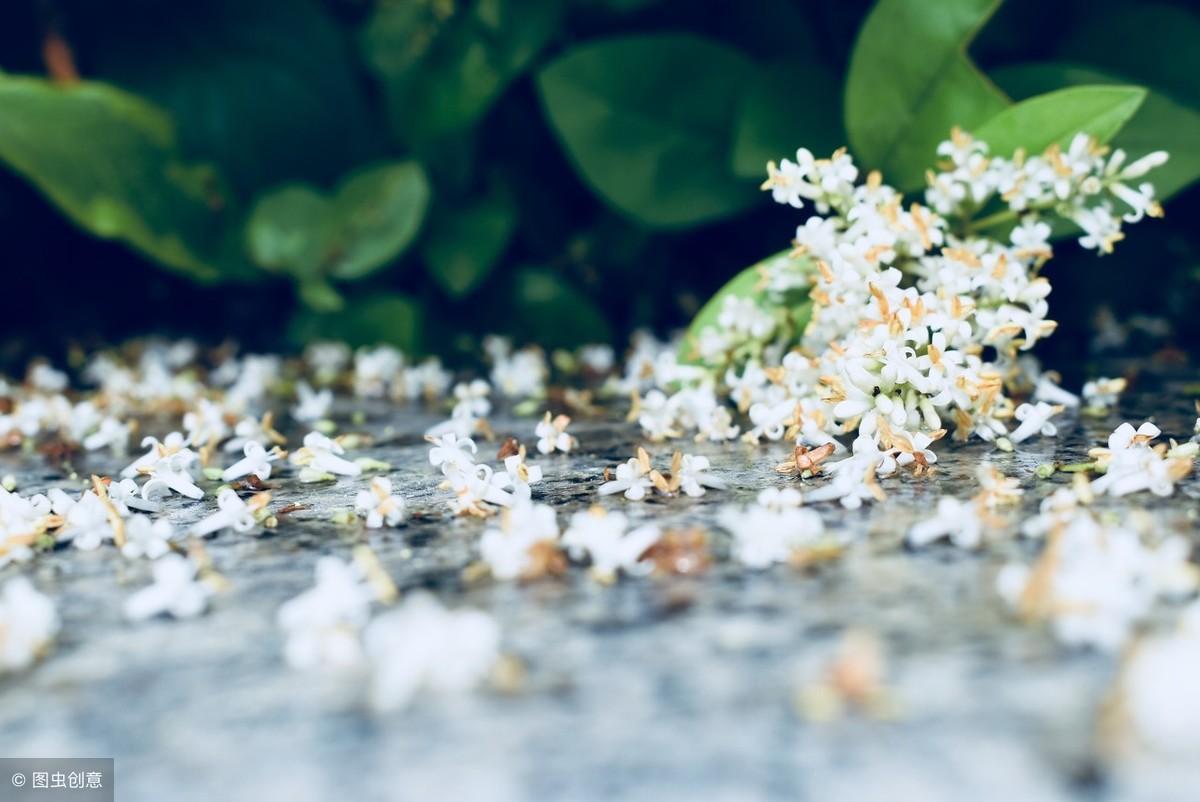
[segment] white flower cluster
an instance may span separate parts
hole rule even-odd
[[[703,496],[708,489],[725,489],[729,486],[722,478],[709,474],[711,463],[707,457],[676,452],[669,469],[665,474],[652,467],[649,455],[644,448],[639,447],[637,456],[618,466],[612,478],[602,484],[598,491],[601,496],[622,493],[627,500],[637,501],[645,499],[650,491],[656,491],[662,495],[671,496],[683,493],[691,497]]]
[[[395,589],[388,580],[373,583],[365,564],[379,568],[372,558],[362,561],[358,552],[354,562],[347,563],[335,557],[324,557],[315,564],[316,585],[280,606],[276,620],[287,636],[283,657],[296,669],[312,669],[320,666],[351,667],[366,663],[371,672],[370,703],[379,712],[405,708],[422,689],[440,692],[464,692],[479,685],[499,658],[500,630],[493,617],[475,610],[448,611],[428,593],[414,592],[396,608],[371,618],[371,604],[377,601],[387,603],[394,599]]]
[[[799,491],[794,488],[767,488],[759,493],[756,503],[747,506],[727,505],[718,512],[718,522],[733,535],[732,555],[749,568],[764,569],[774,564],[791,560],[797,551],[820,544],[826,537],[823,523],[819,513],[802,507],[803,500]]]
[[[642,394],[634,408],[637,420],[652,440],[696,434],[717,439],[739,436],[714,384],[720,371],[731,404],[748,417],[746,439],[794,439],[799,445],[820,446],[843,434],[871,437],[877,449],[920,473],[932,463],[930,446],[953,421],[957,437],[1006,438],[1005,448],[1037,435],[1054,436],[1053,415],[1079,399],[1037,376],[1036,363],[1021,357],[1056,327],[1048,317],[1049,282],[1038,273],[1050,256],[1051,217],[1072,221],[1084,230],[1081,245],[1107,253],[1121,237],[1121,225],[1161,214],[1150,184],[1129,185],[1166,159],[1160,152],[1127,164],[1123,151],[1106,152],[1085,135],[1036,155],[988,155],[987,145],[958,130],[937,151],[946,161],[930,174],[925,204],[908,203],[875,172],[861,184],[859,170],[843,150],[824,160],[803,149],[770,171],[765,186],[777,201],[798,208],[812,204],[817,212],[796,229],[794,252],[759,264],[760,282],[753,295],[727,296],[714,325],[701,331],[685,349],[708,370],[680,364],[672,347],[644,338],[635,341],[621,389]],[[806,289],[813,305],[811,319],[795,332],[788,317],[793,291]],[[1041,401],[1017,406],[1005,393],[1036,384]],[[1089,388],[1089,402],[1106,403],[1120,387],[1110,382]]]
[[[1159,496],[1171,496],[1177,482],[1192,472],[1196,454],[1200,451],[1200,444],[1190,442],[1182,445],[1172,444],[1169,449],[1165,443],[1152,448],[1150,443],[1162,433],[1153,423],[1145,422],[1136,429],[1127,422],[1120,425],[1108,438],[1107,448],[1092,449],[1088,454],[1096,458],[1098,467],[1104,470],[1104,474],[1091,482],[1091,493],[1121,496],[1147,490]]]
[[[1006,565],[997,576],[997,589],[1008,604],[1026,618],[1051,620],[1056,636],[1066,645],[1088,645],[1110,651],[1119,650],[1127,641],[1134,625],[1145,618],[1158,598],[1180,598],[1197,590],[1198,570],[1189,560],[1191,547],[1185,538],[1171,536],[1149,546],[1134,529],[1104,523],[1085,508],[1054,495],[1043,504],[1043,513],[1028,531],[1045,531],[1046,543],[1042,556],[1032,567],[1018,562]]]
[[[470,515],[485,517],[494,513],[498,507],[511,507],[515,501],[528,500],[531,496],[530,486],[543,480],[540,466],[526,464],[524,447],[520,448],[518,453],[505,458],[503,472],[493,470],[492,466],[474,462],[478,448],[472,439],[459,436],[451,432],[438,436],[429,435],[425,438],[432,444],[429,457],[432,465],[440,470],[445,479],[443,487],[454,491],[455,496],[447,502],[455,515]]]

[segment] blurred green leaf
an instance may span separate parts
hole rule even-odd
[[[1062,61],[1086,62],[1111,73],[1125,75],[1135,83],[1149,85],[1185,104],[1200,109],[1200,52],[1196,49],[1200,38],[1200,16],[1195,11],[1181,6],[1150,2],[1117,2],[1097,9],[1097,13],[1082,15],[1056,49]]]
[[[517,223],[517,212],[512,197],[505,192],[497,190],[475,199],[441,209],[441,213],[432,215],[427,232],[422,243],[422,255],[429,274],[450,297],[457,298],[469,295],[490,273],[511,239]]]
[[[537,79],[548,118],[578,170],[593,189],[616,208],[649,226],[685,226],[731,215],[745,208],[755,198],[750,186],[733,176],[729,166],[734,120],[743,88],[751,77],[753,66],[742,54],[723,45],[689,34],[660,34],[610,39],[578,46],[541,71]]]
[[[355,74],[352,53],[331,16],[319,0],[206,0],[202,2],[71,3],[69,36],[90,73],[136,92],[161,105],[177,122],[183,154],[220,165],[238,196],[247,201],[262,189],[288,181],[331,183],[357,165],[386,155],[362,83]]]
[[[845,144],[840,115],[841,93],[838,81],[831,71],[816,62],[806,61],[788,61],[761,67],[744,89],[737,114],[732,153],[732,168],[736,175],[748,178],[765,178],[766,162],[790,156],[800,147],[805,147],[819,155],[830,153]],[[806,87],[804,103],[788,102],[797,85]]]
[[[970,62],[965,49],[999,5],[1001,0],[879,0],[862,26],[855,45],[846,82],[845,125],[853,153],[863,166],[882,170],[886,180],[905,192],[923,187],[925,171],[934,158],[936,146],[948,136],[953,125],[970,130],[1002,111],[1008,104],[1006,97]]]
[[[991,153],[1008,156],[1020,149],[1030,153],[1039,153],[1056,143],[1065,148],[1079,132],[1089,134],[1102,144],[1112,139],[1138,110],[1146,96],[1146,90],[1139,87],[1097,85],[1066,88],[1038,95],[1011,106],[975,128],[972,135],[988,144]]]
[[[207,282],[237,271],[240,263],[226,248],[230,216],[221,176],[209,167],[185,163],[179,156],[174,126],[166,114],[148,102],[108,85],[85,82],[62,88],[39,78],[0,75],[0,160],[33,184],[75,223],[99,237],[121,240],[166,266]]]
[[[567,283],[557,274],[543,269],[527,268],[515,273],[510,304],[511,313],[507,318],[510,331],[516,339],[536,342],[544,348],[573,347],[581,344],[611,341],[611,331],[603,314],[591,299]]]
[[[353,347],[389,343],[410,353],[419,351],[422,346],[420,335],[423,315],[420,305],[410,297],[398,294],[376,294],[371,296],[356,299],[343,311],[326,314],[308,310],[301,310],[293,320],[290,330],[291,339],[298,343],[306,343],[324,339],[343,340]]]
[[[436,0],[379,4],[361,39],[366,58],[383,81],[392,124],[408,142],[418,144],[475,124],[548,42],[558,26],[563,4],[557,0],[481,0],[467,5]]]
[[[1178,103],[1151,88],[1138,112],[1111,141],[1111,146],[1126,149],[1131,161],[1155,150],[1166,150],[1170,155],[1169,163],[1149,174],[1148,180],[1153,181],[1159,199],[1167,199],[1200,179],[1200,113]],[[1061,62],[1040,62],[1001,68],[992,73],[997,82],[1015,97],[1023,97],[1063,87],[1090,84],[1120,84],[1126,82],[1123,77]]]
[[[429,189],[421,166],[414,162],[396,162],[369,168],[348,178],[331,199],[304,185],[284,186],[258,200],[246,224],[246,245],[252,259],[265,268],[291,275],[303,285],[325,282],[329,278],[348,280],[360,278],[391,262],[407,248],[417,234],[429,199]],[[319,291],[314,287],[307,292],[305,300],[328,299],[331,289]]]

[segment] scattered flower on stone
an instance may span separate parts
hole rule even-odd
[[[380,528],[385,525],[394,527],[403,522],[406,512],[406,505],[403,498],[392,493],[392,481],[383,477],[374,477],[371,482],[369,489],[359,491],[356,496],[355,507],[358,514],[365,517],[367,528]]]

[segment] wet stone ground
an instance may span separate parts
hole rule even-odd
[[[1077,461],[1119,423],[1153,414],[1166,435],[1191,436],[1191,396],[1168,385],[1129,399],[1118,413],[1100,420],[1064,415],[1059,439],[1037,439],[1010,455],[980,443],[943,445],[936,478],[885,481],[888,501],[854,511],[820,505],[827,528],[853,536],[843,559],[812,569],[747,570],[728,559],[728,537],[714,523],[719,505],[751,501],[760,489],[787,482],[772,471],[787,445],[680,445],[685,451],[708,454],[730,490],[641,504],[608,497],[600,503],[666,526],[701,524],[713,530],[714,565],[701,577],[654,576],[600,586],[577,567],[565,578],[526,585],[462,581],[485,523],[448,517],[420,433],[437,419],[419,410],[375,406],[356,430],[373,434],[377,445],[359,453],[392,463],[390,477],[420,518],[390,531],[329,524],[334,513],[351,506],[361,479],[304,487],[287,472],[274,479],[274,505],[307,504],[264,535],[223,533],[207,542],[208,553],[229,584],[202,618],[129,624],[120,615],[123,598],[151,581],[149,563],[127,561],[110,548],[88,553],[66,548],[0,574],[28,573],[40,590],[57,599],[63,625],[55,651],[32,671],[0,680],[0,755],[116,757],[119,799],[126,800],[668,800],[1149,800],[1192,799],[1200,786],[1200,770],[1143,756],[1114,763],[1100,758],[1096,734],[1100,705],[1117,669],[1114,656],[1063,649],[1044,629],[1012,620],[994,591],[995,573],[1008,558],[1033,559],[1039,547],[999,531],[981,552],[966,553],[943,544],[915,553],[901,543],[910,523],[930,514],[940,494],[973,495],[975,466],[985,458],[1021,481],[1027,493],[1013,524],[1067,476],[1038,481],[1031,472],[1039,463]],[[428,586],[448,605],[489,610],[504,628],[504,650],[525,666],[517,691],[489,689],[461,698],[422,696],[410,709],[381,716],[365,707],[365,676],[351,672],[297,672],[284,665],[278,605],[313,585],[313,564],[322,555],[348,556],[355,543],[368,542],[402,590]],[[884,721],[853,711],[830,722],[815,722],[798,712],[797,693],[823,675],[846,631],[870,630],[883,646],[895,715]],[[630,457],[641,440],[630,424],[575,421],[579,452],[536,459],[548,478],[534,493],[566,516],[595,502],[602,470]],[[1145,495],[1107,505],[1148,510],[1162,529],[1196,537],[1197,478],[1189,477],[1168,501]],[[33,456],[0,455],[0,472],[16,474],[22,493],[83,486]],[[171,519],[182,527],[211,510],[211,495],[202,502],[172,501]],[[533,422],[496,416],[492,427],[532,443]],[[115,472],[128,460],[80,459],[78,474]],[[650,447],[658,462],[669,462],[671,446]]]

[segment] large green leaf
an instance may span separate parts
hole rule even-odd
[[[261,190],[290,180],[329,184],[359,164],[386,156],[362,83],[354,71],[353,54],[321,0],[205,0],[201,2],[126,2],[70,3],[67,32],[89,74],[137,92],[162,106],[176,120],[184,154],[220,165],[237,194],[247,201]]]
[[[735,119],[744,87],[753,74],[752,64],[738,51],[700,37],[684,34],[660,34],[609,39],[578,46],[541,71],[537,80],[548,119],[580,174],[595,191],[616,208],[646,225],[666,227],[686,226],[731,215],[745,208],[755,197],[752,187],[732,174],[729,164]]]
[[[1021,148],[1030,153],[1039,153],[1054,144],[1066,147],[1077,133],[1086,133],[1102,144],[1111,140],[1137,111],[1146,97],[1146,90],[1139,87],[1095,85],[1066,88],[1038,95],[1011,106],[974,129],[974,136],[987,143],[992,153],[1008,157]]]
[[[517,211],[512,197],[505,191],[494,189],[489,193],[471,200],[448,203],[434,211],[421,246],[421,252],[429,275],[453,298],[468,296],[491,272],[511,239],[517,223]]]
[[[212,168],[186,163],[179,155],[174,126],[167,115],[148,102],[110,86],[86,81],[63,88],[38,78],[0,75],[0,160],[35,186],[73,221],[96,236],[123,241],[162,264],[203,280],[213,280],[237,271],[236,250],[224,248],[232,212],[219,175]]]
[[[787,156],[802,146],[818,154],[828,154],[845,143],[840,116],[841,91],[837,78],[824,66],[812,60],[789,60],[760,68],[744,90],[737,114],[731,161],[734,174],[749,178],[760,178],[764,175],[766,162]],[[803,103],[787,101],[797,86],[806,87]]]
[[[414,162],[396,162],[369,168],[350,177],[330,198],[305,185],[284,186],[258,200],[246,225],[246,244],[252,259],[264,268],[289,274],[306,287],[305,298],[311,304],[329,308],[338,304],[327,284],[329,279],[358,279],[391,262],[407,248],[420,228],[430,192],[421,166]]]
[[[845,93],[845,124],[852,151],[864,166],[881,169],[888,181],[904,191],[919,190],[938,143],[945,139],[954,125],[970,130],[1005,109],[1008,100],[968,59],[966,47],[998,6],[1001,0],[879,0],[862,26],[852,54]]]
[[[383,82],[393,125],[407,142],[420,144],[471,125],[481,118],[545,45],[557,27],[562,8],[560,0],[482,0],[468,5],[427,1],[380,3],[362,35],[365,56]]]
[[[1166,199],[1200,179],[1200,113],[1180,104],[1163,94],[1151,89],[1140,109],[1111,141],[1112,146],[1126,150],[1131,160],[1157,150],[1165,150],[1171,155],[1168,164],[1154,171],[1148,178],[1154,183],[1159,198]],[[1023,97],[1063,87],[1090,84],[1120,84],[1125,82],[1123,77],[1062,62],[1040,62],[1001,68],[993,72],[996,81],[1015,97]]]

